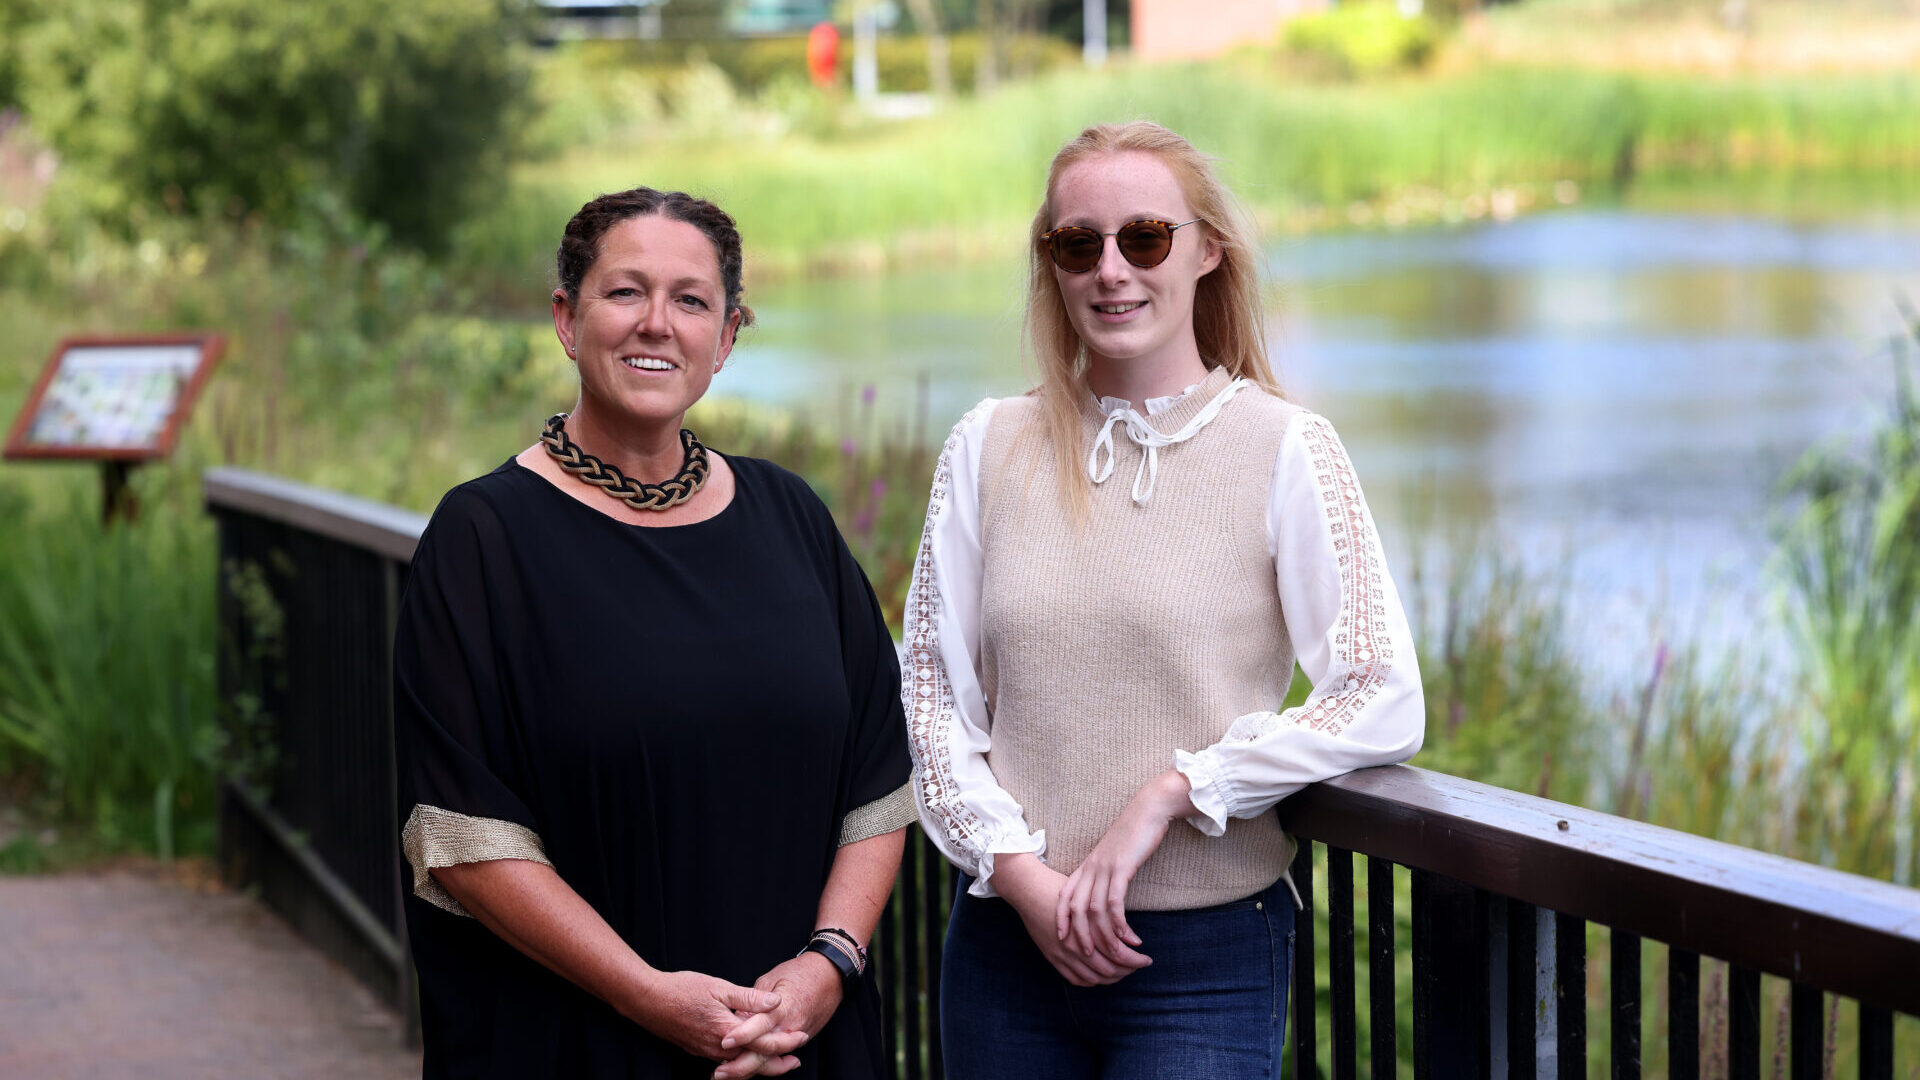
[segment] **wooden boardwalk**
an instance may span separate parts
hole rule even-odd
[[[45,876],[0,877],[0,1076],[25,1080],[139,1077],[166,1080],[228,1078],[407,1078],[420,1076],[420,1054],[400,1047],[398,1017],[341,969],[307,946],[261,904],[208,882],[203,873],[146,864]]]

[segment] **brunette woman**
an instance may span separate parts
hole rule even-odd
[[[864,951],[890,889],[912,813],[894,647],[872,591],[820,502],[802,480],[767,462],[712,453],[682,423],[724,364],[751,312],[741,301],[741,240],[730,216],[698,198],[640,188],[589,201],[565,228],[551,306],[557,337],[579,372],[579,400],[522,453],[446,495],[420,541],[400,614],[394,669],[404,848],[414,873],[407,923],[418,972],[428,1077],[734,1078],[758,1073],[873,1080],[888,1074]]]

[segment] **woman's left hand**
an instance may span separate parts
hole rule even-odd
[[[1116,956],[1123,946],[1137,948],[1144,943],[1125,921],[1125,899],[1131,881],[1143,863],[1157,850],[1174,818],[1195,812],[1188,795],[1192,788],[1184,775],[1171,769],[1145,784],[1063,886],[1056,909],[1056,931],[1060,939],[1086,955]]]
[[[756,990],[778,993],[781,1002],[774,1009],[748,1017],[726,1037],[722,1047],[740,1047],[774,1057],[789,1054],[819,1033],[840,1005],[844,990],[839,970],[825,958],[813,953],[804,953],[775,967],[753,983]],[[730,1069],[738,1060],[722,1065],[715,1075],[716,1080],[733,1080],[754,1074],[755,1070]]]

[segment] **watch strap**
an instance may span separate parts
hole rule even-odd
[[[841,974],[843,981],[851,981],[860,975],[859,968],[853,959],[839,947],[827,941],[816,938],[810,941],[797,955],[813,952],[823,956],[829,960]]]

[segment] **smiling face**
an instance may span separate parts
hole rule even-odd
[[[1170,384],[1172,389],[1205,375],[1193,329],[1194,294],[1199,279],[1219,265],[1221,254],[1201,223],[1175,230],[1167,259],[1151,269],[1134,266],[1122,257],[1115,237],[1103,236],[1100,262],[1091,270],[1076,274],[1052,268],[1069,320],[1087,348],[1096,376],[1125,369],[1127,381]],[[1070,165],[1059,174],[1049,198],[1053,227],[1084,226],[1106,235],[1135,220],[1150,219],[1179,223],[1196,217],[1174,173],[1157,156],[1139,151],[1093,154]]]
[[[598,256],[581,280],[577,299],[570,302],[563,291],[554,292],[553,315],[557,334],[577,365],[581,382],[580,412],[587,424],[635,434],[677,431],[686,410],[703,395],[731,350],[740,314],[727,312],[716,247],[697,226],[656,214],[631,217],[609,228],[601,238]]]

